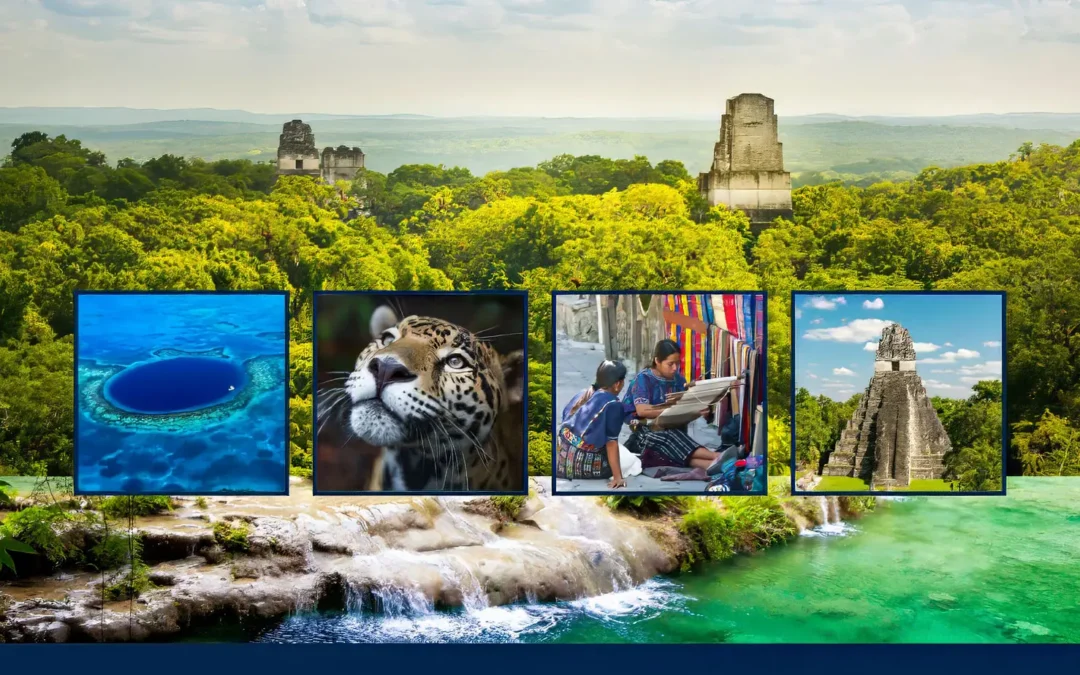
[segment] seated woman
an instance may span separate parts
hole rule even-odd
[[[556,477],[564,479],[609,479],[608,488],[626,488],[625,474],[640,472],[636,457],[627,452],[622,453],[627,457],[621,459],[619,437],[626,415],[618,396],[625,382],[627,368],[620,362],[604,361],[597,370],[594,384],[577,395],[564,409],[558,433],[558,452],[556,462]]]
[[[623,403],[632,420],[639,420],[638,429],[635,433],[643,467],[668,466],[703,468],[707,469],[720,457],[718,453],[703,446],[688,435],[685,428],[663,428],[656,420],[662,411],[658,406],[664,403],[667,395],[686,390],[686,380],[678,371],[680,357],[678,344],[669,338],[658,342],[655,347],[651,366],[639,372],[624,397]],[[702,410],[702,416],[708,415],[708,410]]]

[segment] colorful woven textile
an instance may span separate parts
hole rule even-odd
[[[711,312],[707,307],[709,302],[707,295],[665,295],[662,300],[665,311],[665,320],[664,333],[678,344],[681,363],[681,374],[689,381],[703,379],[708,374],[708,350],[709,342],[707,329]]]
[[[732,389],[726,400],[714,409],[710,422],[720,427],[735,415],[740,415],[740,443],[749,443],[755,429],[753,410],[764,398],[762,383],[765,364],[762,354],[765,344],[765,297],[760,293],[714,295],[668,294],[659,298],[664,311],[663,333],[677,343],[682,364],[679,373],[686,381],[733,376],[741,378],[741,386]]]

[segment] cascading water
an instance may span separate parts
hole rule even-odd
[[[647,568],[649,557],[657,555],[654,541],[643,531],[629,536],[625,525],[614,521],[607,510],[592,500],[559,500],[542,498],[534,504],[529,526],[513,525],[496,535],[489,521],[468,510],[466,500],[439,497],[422,504],[386,503],[338,511],[329,518],[303,520],[308,531],[333,531],[326,538],[354,555],[335,566],[344,586],[345,612],[334,617],[295,616],[291,622],[333,621],[336,639],[348,641],[379,639],[412,640],[456,640],[469,635],[485,639],[511,638],[525,631],[548,631],[562,613],[584,613],[595,617],[645,611],[670,604],[671,593],[663,583],[647,580],[655,573]],[[427,514],[425,524],[418,524],[410,510]],[[289,631],[290,622],[278,630]]]
[[[853,527],[843,521],[840,515],[839,501],[837,497],[829,496],[819,496],[818,501],[819,510],[821,517],[821,523],[812,529],[804,530],[799,534],[805,536],[844,536],[854,531]]]
[[[353,556],[335,566],[345,590],[345,612],[297,614],[259,639],[275,642],[326,640],[345,642],[392,642],[511,641],[525,635],[551,634],[566,620],[586,616],[606,622],[663,613],[683,602],[675,584],[653,579],[647,562],[657,551],[650,536],[614,521],[606,509],[590,500],[544,500],[529,519],[537,525],[512,525],[496,534],[488,521],[463,508],[463,499],[439,498],[418,508],[431,515],[429,524],[397,530],[393,528],[404,521],[402,505],[378,505],[335,514],[346,527],[336,529]],[[305,519],[305,527],[316,529],[321,525]]]

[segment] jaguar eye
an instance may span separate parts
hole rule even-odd
[[[452,355],[447,358],[445,363],[448,367],[456,369],[460,368],[464,368],[466,364],[465,360],[459,355]]]
[[[380,337],[381,342],[385,345],[391,343],[395,338],[395,334],[389,331],[385,331]]]

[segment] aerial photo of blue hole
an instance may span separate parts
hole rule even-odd
[[[219,294],[207,293],[80,293],[76,295],[77,425],[75,452],[77,494],[168,494],[173,495],[288,494],[287,346],[286,294],[268,293]]]

